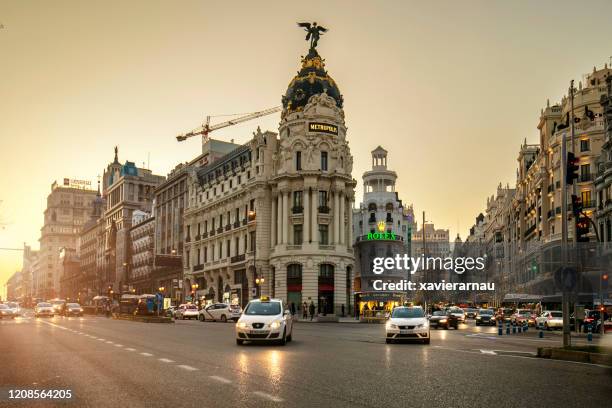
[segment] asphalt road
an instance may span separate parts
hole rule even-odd
[[[433,330],[431,344],[384,344],[384,325],[297,323],[293,341],[285,346],[250,345],[236,346],[233,332],[233,324],[191,321],[179,321],[174,324],[150,324],[108,319],[99,317],[36,319],[27,316],[13,321],[0,321],[0,406],[137,407],[487,407],[558,407],[609,406],[612,399],[612,383],[609,369],[595,365],[539,359],[532,356],[538,345],[559,345],[562,338],[555,333],[546,333],[545,339],[538,339],[533,328],[528,334],[498,337],[494,327],[474,327],[472,322],[458,330]],[[6,396],[9,389],[70,389],[74,398],[64,401],[9,401]]]

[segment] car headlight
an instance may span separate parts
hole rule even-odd
[[[476,319],[476,320],[480,320],[483,318],[481,316],[477,316]]]
[[[395,324],[390,323],[392,322],[387,322],[386,324],[386,328],[389,329],[396,329],[399,327]]]
[[[273,329],[277,329],[281,327],[281,321],[279,320],[275,320],[270,324],[270,328]]]
[[[239,322],[235,325],[239,328],[247,328],[247,323],[243,322]]]
[[[447,319],[441,319],[440,322],[442,323],[446,323],[447,321]]]

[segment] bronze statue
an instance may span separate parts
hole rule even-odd
[[[297,23],[299,27],[303,27],[306,32],[307,32],[306,41],[310,40],[310,49],[313,50],[317,47],[318,41],[320,38],[321,34],[327,32],[328,30],[322,26],[318,26],[316,22],[311,23]]]

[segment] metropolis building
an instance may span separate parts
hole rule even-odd
[[[351,210],[356,182],[351,177],[352,159],[346,135],[342,96],[335,82],[326,72],[324,62],[315,49],[311,48],[298,73],[290,83],[282,101],[283,106],[278,133],[257,129],[251,140],[214,162],[191,171],[188,181],[188,197],[185,218],[184,284],[198,300],[206,302],[227,301],[245,305],[248,300],[259,295],[268,295],[285,300],[300,310],[303,303],[314,303],[322,318],[334,319],[349,302],[353,262]]]

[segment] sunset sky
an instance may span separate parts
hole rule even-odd
[[[578,81],[595,66],[602,67],[612,56],[612,2],[512,1],[383,1],[258,1],[162,1],[0,1],[0,136],[0,224],[0,247],[19,248],[26,242],[37,248],[45,203],[52,182],[67,177],[94,181],[113,156],[113,146],[119,145],[119,159],[144,164],[150,154],[150,168],[163,176],[179,162],[194,158],[201,149],[198,138],[177,144],[175,134],[197,127],[207,115],[251,112],[278,105],[308,46],[296,21],[316,21],[330,30],[320,40],[318,49],[343,94],[350,146],[354,157],[353,177],[360,181],[357,196],[361,199],[361,174],[370,167],[370,152],[379,144],[389,151],[389,164],[399,175],[397,188],[404,203],[412,203],[419,217],[422,209],[436,226],[451,229],[451,237],[464,236],[499,182],[514,184],[518,149],[524,139],[536,143],[539,112],[548,100],[559,101],[573,79]],[[246,142],[255,128],[277,130],[280,114],[214,132],[214,138]],[[21,266],[21,252],[0,251],[0,295],[6,279]]]

